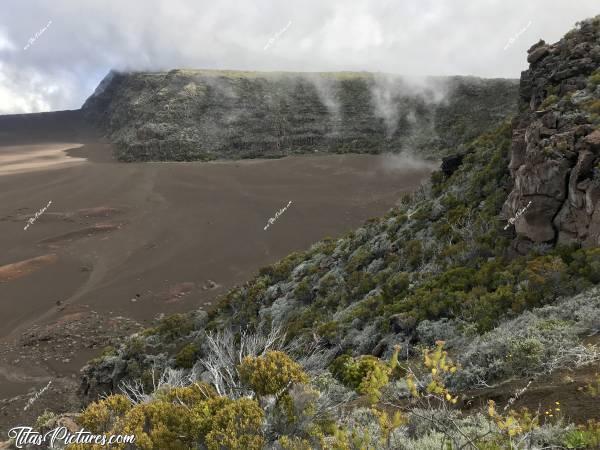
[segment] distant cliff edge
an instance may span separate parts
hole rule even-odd
[[[169,72],[109,73],[82,108],[86,117],[102,129],[116,145],[118,158],[124,161],[145,160],[200,160],[275,157],[307,152],[368,153],[411,151],[426,157],[437,157],[456,152],[456,147],[495,126],[506,117],[517,112],[518,80],[465,77],[440,77],[414,78],[362,72],[314,73],[292,73],[192,70],[174,70]]]

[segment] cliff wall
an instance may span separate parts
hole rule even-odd
[[[470,77],[433,77],[425,79],[408,79],[397,76],[366,73],[271,73],[193,70],[174,70],[167,73],[109,73],[83,107],[85,116],[103,129],[118,147],[117,157],[122,160],[198,160],[276,157],[305,152],[372,153],[407,150],[431,157],[443,156],[460,144],[495,126],[507,116],[516,113],[518,81],[499,79],[486,80]]]

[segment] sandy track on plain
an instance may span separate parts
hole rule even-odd
[[[78,148],[82,147],[82,144],[72,143],[58,143],[54,144],[42,144],[0,147],[0,176],[10,174],[29,172],[37,170],[48,170],[53,167],[56,168],[63,167],[70,164],[84,162],[86,158],[80,158],[69,156],[66,152],[66,150]]]

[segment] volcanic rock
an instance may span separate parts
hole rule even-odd
[[[589,105],[600,102],[600,92],[590,80],[600,67],[600,16],[582,22],[557,43],[550,45],[541,40],[529,50],[530,68],[522,73],[520,84],[520,114],[514,121],[510,166],[513,187],[503,207],[503,216],[507,219],[515,216],[518,210],[531,200],[532,204],[515,223],[516,236],[514,246],[516,250],[530,248],[525,242],[575,243],[585,245],[596,245],[600,238],[600,124]]]

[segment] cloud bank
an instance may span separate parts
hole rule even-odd
[[[514,0],[351,0],[308,0],[285,2],[261,0],[238,1],[176,0],[52,0],[4,0],[0,26],[0,114],[78,108],[110,69],[129,70],[166,70],[176,68],[306,71],[337,71],[342,70],[396,73],[410,76],[427,75],[468,75],[516,78],[526,67],[525,50],[540,38],[556,41],[579,20],[599,13],[597,0],[534,0],[526,2]],[[40,33],[50,20],[52,25]],[[34,36],[34,42],[23,50]]]

